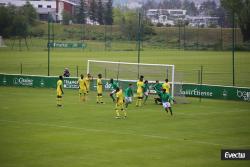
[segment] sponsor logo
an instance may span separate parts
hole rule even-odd
[[[104,87],[106,89],[111,89],[111,84],[108,82],[107,81]]]
[[[250,150],[221,150],[221,160],[250,160]]]
[[[180,92],[182,95],[191,96],[197,96],[212,97],[213,96],[213,92],[204,91],[200,91],[200,90],[196,88],[197,89],[190,89],[182,90],[181,88]]]
[[[237,98],[238,96],[241,100],[242,99],[246,101],[250,101],[250,92],[238,90],[237,88]]]
[[[14,78],[13,81],[14,85],[29,86],[33,86],[33,80],[28,78],[24,78],[20,77],[22,78]]]
[[[64,79],[63,83],[63,87],[65,88],[74,89],[78,89],[79,88],[77,80],[70,80]]]
[[[3,85],[6,85],[7,82],[6,77],[3,77]]]
[[[224,89],[222,95],[223,97],[227,97],[228,96],[228,92]]]
[[[41,79],[40,84],[41,87],[44,87],[45,83],[43,79]]]

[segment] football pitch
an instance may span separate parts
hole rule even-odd
[[[154,104],[152,97],[148,100],[147,104],[139,108],[135,107],[135,103],[131,104],[128,109],[128,119],[115,119],[114,105],[106,92],[104,95],[104,100],[106,104],[96,104],[96,92],[90,92],[87,102],[83,103],[79,101],[77,90],[65,90],[63,101],[64,106],[61,109],[56,107],[55,89],[16,88],[12,87],[0,87],[0,167],[7,167],[125,167],[209,167],[213,166],[220,167],[245,167],[250,166],[250,161],[222,161],[220,158],[221,149],[250,149],[250,104],[245,102],[215,100],[203,99],[200,103],[198,98],[189,98],[190,104],[177,104],[173,106],[174,116],[172,117],[164,112],[161,106]]]
[[[157,50],[150,49],[141,52],[141,63],[160,64],[174,64],[176,69],[176,74],[179,74],[175,81],[189,83],[197,83],[199,79],[198,74],[198,70],[200,70],[203,65],[203,83],[207,84],[232,86],[232,53],[228,51],[194,51],[172,50]],[[62,75],[64,68],[68,67],[71,73],[71,76],[77,76],[77,65],[79,70],[78,77],[81,73],[85,74],[87,67],[87,60],[91,59],[111,61],[132,62],[137,62],[137,51],[94,51],[87,51],[68,49],[52,49],[50,59],[50,75],[55,76]],[[0,49],[0,72],[2,73],[21,74],[21,63],[22,65],[22,74],[43,75],[47,75],[48,65],[48,56],[46,50],[39,50],[21,51],[22,52],[10,50],[10,48]],[[250,86],[250,57],[250,52],[235,52],[235,86],[248,87]],[[123,75],[124,71],[120,71],[120,75]],[[132,80],[137,78],[128,78]],[[165,78],[156,78],[162,80]],[[148,78],[146,74],[144,78]]]

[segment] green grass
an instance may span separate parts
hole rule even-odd
[[[167,166],[176,167],[209,167],[213,166],[220,167],[246,167],[250,165],[250,161],[220,161],[220,150],[228,148],[246,149],[250,149],[250,133],[249,129],[250,123],[250,103],[230,101],[219,101],[203,99],[201,103],[196,99],[189,99],[191,104],[180,104],[174,105],[174,116],[172,117],[164,112],[161,106],[153,104],[152,99],[149,99],[148,104],[140,108],[136,108],[134,103],[128,107],[128,119],[124,119],[118,120],[114,118],[114,105],[106,93],[104,95],[105,105],[95,105],[95,92],[91,92],[86,103],[79,102],[77,90],[65,90],[65,95],[63,99],[64,108],[56,108],[55,104],[55,89],[49,89],[19,88],[5,87],[0,87],[0,167],[53,167],[57,166],[66,167],[96,167],[100,166],[105,167],[169,167]]]
[[[171,50],[147,49],[141,52],[141,62],[148,63],[175,64],[177,72],[181,73],[181,77],[177,78],[177,81],[196,83],[198,82],[198,71],[203,64],[204,71],[203,82],[209,84],[232,85],[232,56],[231,52],[200,51],[187,51]],[[132,62],[137,62],[137,51],[102,51],[94,50],[94,48],[100,46],[100,43],[90,42],[92,50],[91,49],[84,51],[73,49],[55,49],[51,51],[50,66],[51,67],[50,72],[51,75],[58,75],[62,74],[64,68],[67,67],[70,69],[72,76],[76,76],[76,66],[79,66],[79,73],[86,73],[87,60],[90,59]],[[33,48],[31,51],[21,51],[21,52],[7,48],[0,48],[0,72],[5,73],[20,73],[20,63],[23,67],[23,74],[47,75],[47,64],[48,60],[47,51]],[[250,74],[250,52],[235,52],[235,82],[237,86],[243,86],[250,87],[250,80],[249,76]],[[117,43],[117,46],[122,46],[122,44]],[[162,80],[165,78],[157,78],[156,79]],[[128,78],[132,80],[136,78]]]

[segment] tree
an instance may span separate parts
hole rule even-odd
[[[89,13],[90,20],[93,20],[91,21],[96,22],[97,20],[97,12],[96,14],[97,10],[97,5],[95,0],[91,0],[90,2]]]
[[[250,41],[250,5],[250,0],[221,0],[221,3],[224,8],[231,14],[231,16],[235,15],[239,18],[237,20],[241,30],[243,37],[243,41]]]
[[[187,0],[184,0],[182,5],[183,7],[183,9],[187,10],[187,14],[193,16],[197,15],[198,13],[198,11],[194,3],[195,2],[191,2]]]
[[[11,28],[11,34],[12,36],[16,36],[20,38],[20,39],[22,38],[26,38],[28,35],[28,22],[26,20],[27,18],[25,16],[21,15],[17,15],[16,17],[15,15]]]
[[[76,17],[77,23],[81,24],[85,24],[86,22],[86,16],[85,11],[86,13],[86,8],[85,1],[84,0],[80,0],[80,4],[78,9],[77,12]]]
[[[199,11],[200,9],[200,13],[204,14],[202,15],[214,16],[215,16],[215,15],[217,8],[216,2],[214,1],[206,0],[208,1],[204,1],[201,5]]]
[[[24,15],[24,16],[27,21],[29,25],[34,25],[36,20],[37,20],[37,13],[35,8],[31,5],[29,1],[27,1],[25,5],[20,8],[20,14],[23,15]]]
[[[98,9],[97,12],[97,20],[100,25],[103,25],[104,19],[103,21],[103,16],[104,10],[102,0],[98,0],[97,9]]]
[[[8,28],[10,27],[12,20],[13,20],[11,15],[7,7],[1,6],[0,7],[0,35],[6,37],[9,35],[9,30]]]
[[[62,21],[64,25],[69,25],[70,21],[71,19],[72,21],[72,17],[70,13],[66,11],[63,11],[62,16],[63,16],[63,20]]]
[[[105,13],[104,20],[106,25],[112,25],[113,23],[113,5],[112,7],[113,1],[112,0],[108,0],[108,2],[106,4]]]

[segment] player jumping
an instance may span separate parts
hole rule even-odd
[[[156,80],[156,82],[154,86],[153,87],[156,92],[156,95],[157,93],[158,97],[154,98],[155,102],[155,104],[159,104],[157,103],[162,104],[161,98],[160,94],[162,90],[162,84],[158,82],[160,81]]]
[[[110,81],[111,86],[111,90],[110,94],[109,94],[111,98],[113,101],[114,103],[115,101],[115,99],[113,95],[116,93],[116,89],[119,88],[118,85],[118,83],[114,82],[113,78],[111,78]]]

